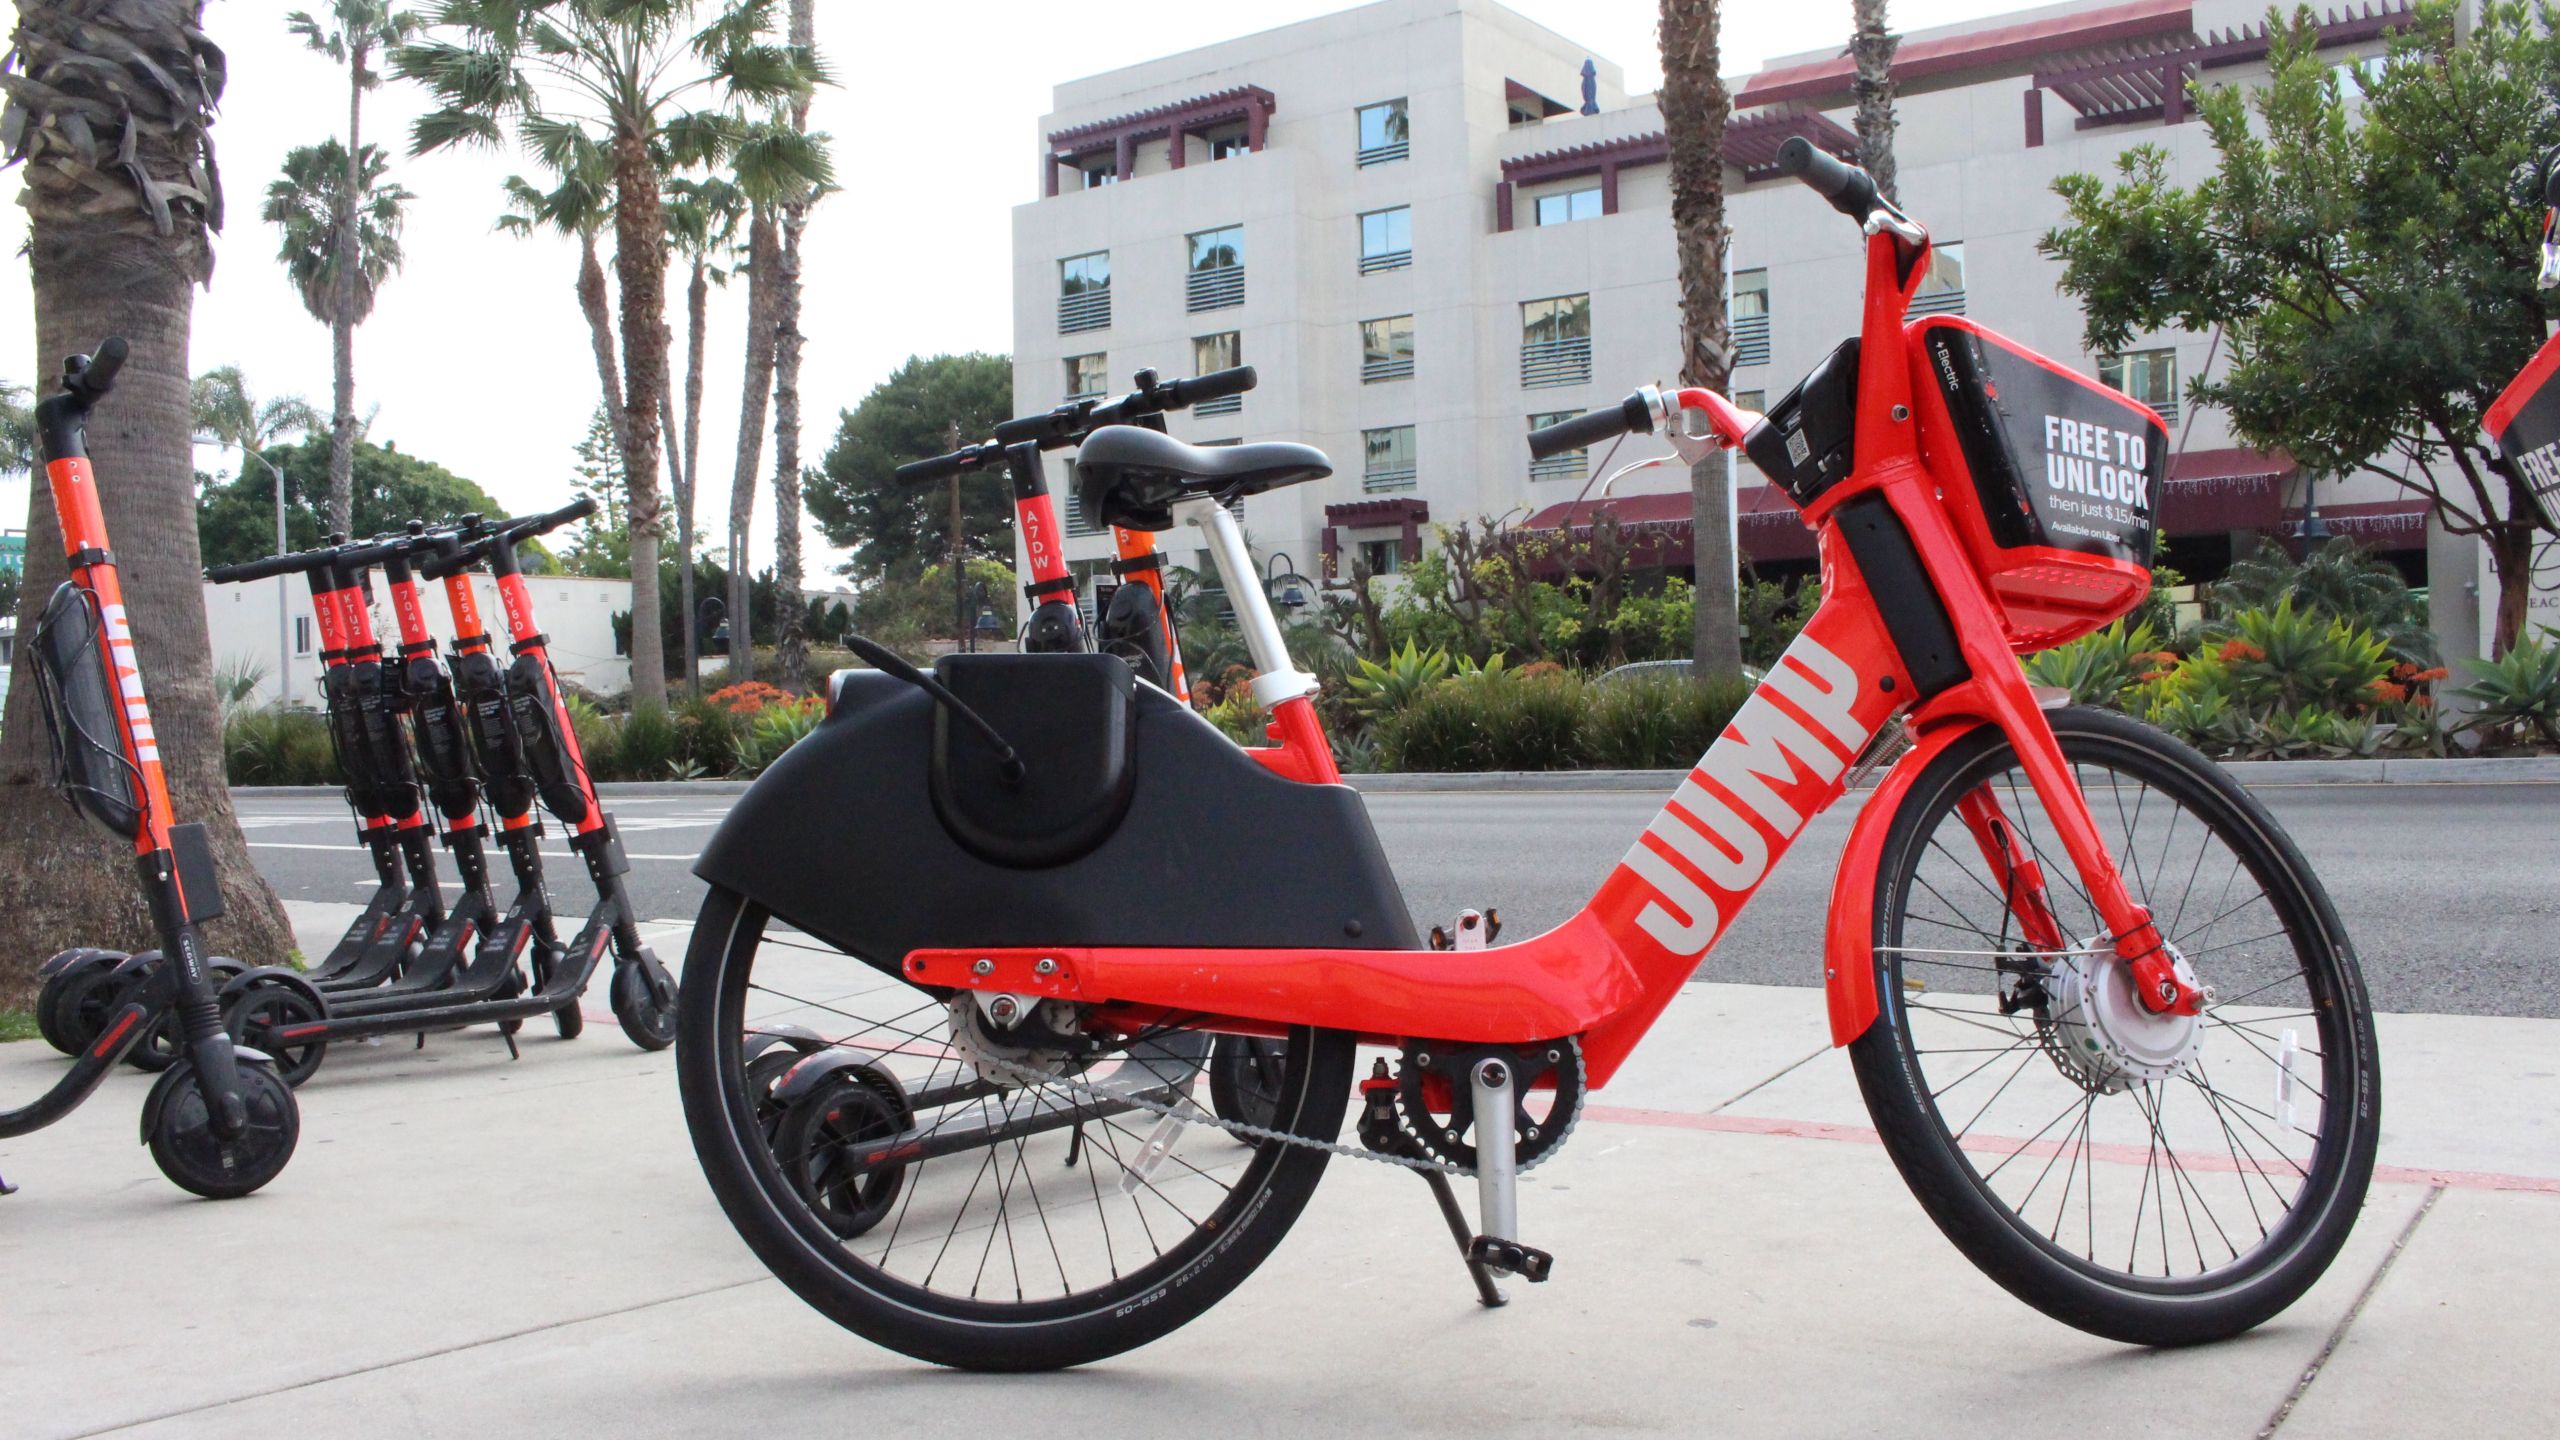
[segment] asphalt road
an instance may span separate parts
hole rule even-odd
[[[2259,791],[2324,879],[2360,953],[2377,1010],[2560,1018],[2560,784],[2269,787]],[[1636,793],[1371,794],[1368,806],[1422,928],[1467,906],[1498,908],[1514,936],[1560,923],[1579,907],[1659,807],[1662,797]],[[1817,982],[1822,921],[1836,861],[1855,808],[1851,799],[1817,820],[1702,967],[1704,979],[1794,985]],[[370,888],[370,871],[335,799],[236,792],[254,854],[281,894],[293,899],[355,903]],[[732,799],[724,794],[620,799],[614,804],[634,866],[631,886],[642,917],[689,921],[702,897],[689,865]],[[585,885],[555,834],[548,842],[560,904],[574,913]]]

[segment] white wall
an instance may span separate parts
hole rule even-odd
[[[245,663],[264,671],[257,699],[272,704],[281,694],[290,704],[317,707],[319,694],[319,641],[307,582],[295,575],[238,585],[207,585],[204,593],[216,671]],[[555,576],[527,576],[526,581],[555,666],[563,681],[601,695],[620,695],[630,688],[629,659],[616,655],[612,616],[630,610],[629,581]],[[422,585],[427,623],[440,644],[449,645],[455,630],[441,583]],[[502,653],[505,642],[504,619],[492,577],[481,575],[474,578],[482,615]],[[386,591],[376,577],[373,625],[388,654],[396,654],[397,634]],[[280,667],[277,616],[279,594],[287,606],[287,653]]]

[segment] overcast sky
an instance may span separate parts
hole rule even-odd
[[[1069,8],[1011,0],[917,7],[822,0],[818,40],[839,81],[814,106],[813,125],[832,134],[842,191],[817,209],[807,235],[803,455],[816,464],[838,417],[912,353],[1010,349],[1009,209],[1033,196],[1039,127],[1055,83],[1346,8],[1339,0],[1261,0],[1246,7],[1094,0]],[[380,407],[370,436],[450,467],[520,512],[566,502],[574,454],[599,398],[583,322],[574,303],[575,250],[566,240],[517,240],[491,232],[505,176],[530,167],[514,152],[406,157],[408,125],[424,107],[417,88],[392,80],[368,100],[367,136],[395,146],[394,178],[411,190],[405,269],[389,283],[357,341],[358,410]],[[288,149],[336,135],[344,122],[343,74],[286,33],[281,17],[307,0],[212,0],[206,25],[230,55],[230,87],[215,130],[230,210],[212,286],[196,302],[191,370],[239,364],[261,396],[300,394],[326,409],[331,385],[328,331],[306,315],[275,258],[276,235],[256,215]],[[1630,92],[1650,91],[1659,81],[1653,5],[1642,0],[1508,0],[1512,7],[1623,66]],[[732,479],[743,294],[714,292],[701,466],[715,541]],[[1850,2],[1754,3],[1727,6],[1726,68],[1743,75],[1769,57],[1846,42]],[[0,265],[0,378],[50,375],[61,357],[34,357],[32,306],[23,264]],[[1914,30],[2020,7],[2016,0],[1895,0],[1896,26]],[[28,498],[24,482],[0,482],[0,527],[20,527]],[[0,209],[0,255],[20,252],[25,213],[13,202]],[[811,574],[837,558],[811,531]],[[227,472],[232,462],[206,449],[198,465]],[[759,564],[772,555],[769,526],[759,523]],[[20,181],[0,173],[0,191],[15,202]],[[670,274],[670,297],[680,308],[682,273]]]

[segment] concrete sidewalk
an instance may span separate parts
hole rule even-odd
[[[0,1431],[15,1437],[357,1435],[1002,1434],[1033,1414],[1046,1434],[1544,1434],[1583,1428],[1674,1434],[1971,1436],[2088,1431],[2173,1436],[2549,1435],[2560,1386],[2543,1353],[2560,1309],[2560,1021],[2385,1016],[2383,1170],[2347,1252],[2304,1301],[2249,1337],[2193,1352],[2132,1351],[2051,1323],[1985,1281],[1936,1233],[1873,1140],[1845,1058],[1827,1050],[1820,995],[1806,988],[1692,985],[1557,1157],[1524,1185],[1524,1231],[1559,1257],[1556,1280],[1480,1312],[1420,1186],[1382,1167],[1337,1161],[1289,1241],[1235,1296],[1163,1342],[1080,1373],[994,1379],[939,1372],[870,1346],[819,1317],[765,1274],[718,1212],[694,1165],[667,1056],[634,1052],[602,1011],[574,1044],[530,1026],[519,1063],[486,1031],[336,1050],[307,1089],[301,1153],[270,1190],[239,1203],[198,1203],[166,1184],[134,1141],[145,1077],[123,1075],[63,1126],[0,1146],[0,1171],[26,1188],[0,1209]],[[60,1071],[61,1058],[29,1042],[0,1048],[0,1096],[20,1100]],[[672,959],[684,936],[650,937]]]

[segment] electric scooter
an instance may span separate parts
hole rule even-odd
[[[177,824],[85,439],[90,412],[108,394],[129,350],[122,338],[108,338],[94,355],[68,359],[62,389],[36,407],[38,441],[64,544],[69,576],[54,592],[35,626],[33,671],[55,759],[57,790],[89,822],[132,848],[162,954],[176,959],[149,967],[145,981],[124,997],[50,1090],[23,1108],[0,1112],[0,1139],[27,1134],[60,1120],[92,1094],[110,1069],[163,1023],[171,1026],[181,1052],[155,1083],[144,1105],[140,1132],[164,1174],[184,1189],[209,1198],[233,1198],[259,1189],[283,1170],[299,1139],[299,1106],[267,1055],[235,1044],[222,1027],[206,952],[196,926],[223,913],[211,848],[201,824]],[[79,951],[84,966],[116,952]]]

